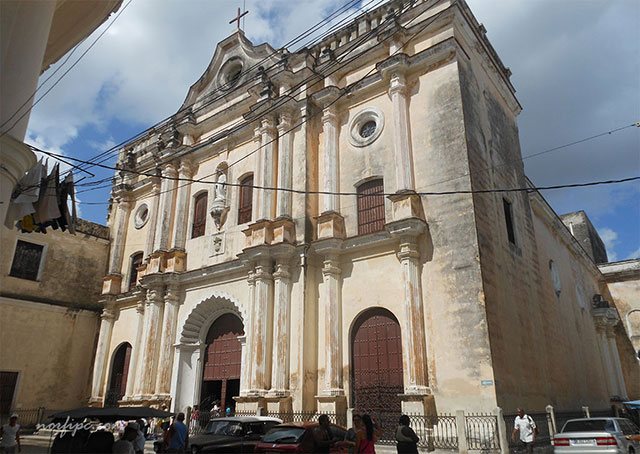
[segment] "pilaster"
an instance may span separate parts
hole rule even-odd
[[[285,217],[290,218],[292,214],[292,193],[286,190],[292,189],[293,145],[293,132],[288,130],[292,129],[293,117],[292,112],[284,110],[280,113],[277,128],[279,138],[278,161],[278,169],[277,188],[284,189],[277,192],[276,199],[277,211],[278,217]]]
[[[136,393],[136,400],[149,400],[155,392],[156,377],[158,365],[159,347],[161,336],[161,326],[163,306],[163,285],[157,282],[147,284],[147,295],[145,304],[143,333],[141,350],[141,354],[144,359],[141,370],[140,380],[138,380],[139,388]]]
[[[426,223],[422,220],[413,218],[387,224],[387,230],[400,241],[397,256],[400,262],[403,285],[402,349],[403,353],[404,386],[406,395],[413,395],[426,396],[430,394],[429,383],[426,366],[427,362],[426,347],[426,341],[420,267],[420,254],[418,246],[418,237],[427,231]]]
[[[277,180],[278,149],[277,132],[274,119],[269,117],[264,117],[261,121],[261,127],[260,131],[262,138],[261,138],[263,154],[260,164],[263,168],[260,184],[263,189],[256,190],[262,195],[260,196],[261,216],[257,219],[272,219],[275,217],[276,199],[276,191],[272,189],[264,189],[265,188],[275,188]]]
[[[173,202],[175,198],[175,191],[177,184],[177,173],[174,163],[168,163],[162,169],[162,177],[159,206],[159,217],[157,221],[156,228],[154,246],[154,251],[166,251],[169,249],[173,207]]]
[[[142,340],[145,302],[139,302],[136,306],[136,334],[133,347],[132,345],[132,356],[129,365],[129,370],[125,395],[123,399],[124,401],[132,400],[135,393],[135,384],[141,375],[140,370],[141,355],[140,352]]]
[[[192,182],[182,180],[188,180],[193,177],[195,170],[194,164],[188,160],[181,160],[178,170],[179,185],[177,189],[175,217],[175,227],[173,239],[173,248],[181,251],[185,248],[187,232],[187,226],[189,215],[189,204]],[[175,271],[183,271],[181,269]]]
[[[103,402],[106,370],[106,364],[109,353],[113,327],[114,322],[116,318],[116,313],[111,304],[107,303],[102,311],[99,335],[94,362],[92,385],[91,398],[89,402],[91,406],[102,406]]]
[[[166,403],[171,399],[170,395],[171,375],[173,363],[174,342],[176,337],[176,327],[179,308],[181,301],[180,290],[176,284],[172,283],[167,286],[164,298],[164,307],[162,325],[162,329],[159,334],[160,340],[158,359],[157,376],[156,374],[154,400]]]

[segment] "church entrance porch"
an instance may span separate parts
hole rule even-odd
[[[230,408],[234,412],[235,406],[234,396],[238,396],[240,391],[241,361],[241,344],[238,337],[244,335],[244,327],[242,322],[235,314],[224,314],[214,321],[207,334],[200,396],[200,407],[202,412],[209,412],[216,404],[220,409],[222,416],[226,408]]]

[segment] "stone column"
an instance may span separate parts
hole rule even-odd
[[[292,189],[292,175],[293,157],[292,153],[293,147],[293,132],[288,132],[292,127],[292,115],[288,112],[281,112],[280,119],[277,128],[280,139],[278,154],[278,180],[277,187],[281,189]],[[287,191],[277,191],[277,209],[278,217],[286,217],[290,218],[292,215],[292,193]]]
[[[138,363],[140,360],[140,350],[142,341],[144,318],[144,309],[145,305],[143,301],[137,304],[136,310],[137,314],[136,319],[136,334],[133,347],[132,345],[132,355],[129,366],[129,372],[127,380],[125,400],[131,400],[135,392],[135,384],[138,380],[139,374],[138,376],[139,370]]]
[[[117,206],[117,219],[116,230],[112,238],[109,267],[109,274],[114,275],[121,274],[124,248],[126,242],[127,230],[132,204],[124,195],[119,195],[116,200]]]
[[[337,107],[333,105],[324,109],[322,117],[323,133],[324,139],[322,152],[320,156],[320,162],[321,173],[320,179],[321,191],[330,192],[334,193],[338,191],[339,170],[338,166],[339,152],[339,140]],[[337,195],[333,194],[323,194],[321,197],[321,213],[332,212],[339,212],[339,199]]]
[[[287,258],[279,258],[276,262],[276,270],[273,274],[275,299],[274,303],[273,346],[274,352],[270,395],[277,397],[287,396],[289,392],[289,376],[290,332],[289,334],[291,294],[289,264]]]
[[[260,184],[264,188],[272,188],[276,187],[277,167],[278,162],[277,139],[277,132],[275,128],[273,119],[266,117],[262,119],[261,135],[262,145],[262,160],[259,165],[263,167]],[[258,189],[260,195],[261,216],[257,219],[273,219],[275,213],[276,191],[264,189]]]
[[[248,288],[248,300],[249,302],[246,313],[247,318],[244,322],[245,339],[242,350],[241,374],[240,393],[243,396],[249,395],[252,389],[253,381],[253,348],[254,342],[253,337],[253,316],[255,297],[255,274],[252,268],[248,274],[247,280]]]
[[[115,313],[113,309],[105,307],[102,312],[98,342],[94,361],[92,385],[91,399],[91,403],[97,404],[102,402],[105,381],[106,365],[108,359],[114,321],[115,319]]]
[[[155,176],[152,180],[151,203],[148,226],[147,238],[146,239],[144,254],[146,260],[154,251],[155,234],[158,216],[161,187],[161,180]]]
[[[344,394],[342,371],[343,364],[342,351],[342,328],[341,324],[342,306],[341,296],[342,278],[338,254],[334,252],[325,255],[322,269],[323,283],[320,287],[319,303],[324,309],[324,316],[322,322],[324,326],[324,339],[320,339],[322,345],[326,345],[324,383],[320,395],[329,396],[339,396]]]
[[[393,106],[393,120],[394,124],[393,135],[395,157],[396,191],[413,190],[415,187],[414,181],[412,147],[409,113],[409,104],[407,94],[407,86],[405,77],[402,72],[393,72],[390,79],[389,93]]]
[[[264,151],[262,147],[262,128],[257,126],[254,130],[254,146],[257,151],[255,155],[255,171],[253,176],[254,186],[260,185],[263,180],[263,171]],[[253,220],[261,220],[265,218],[263,214],[261,200],[262,194],[261,190],[254,188],[252,192]]]
[[[191,182],[181,181],[177,182],[178,187],[177,191],[175,217],[175,227],[173,239],[173,247],[180,250],[184,250],[186,242],[188,228],[189,208],[189,204],[191,189]],[[192,179],[194,172],[194,165],[189,161],[183,159],[178,170],[178,179]]]
[[[173,203],[175,195],[175,189],[177,185],[177,180],[175,180],[177,173],[174,164],[166,164],[162,171],[162,177],[159,206],[159,215],[156,226],[154,246],[154,251],[164,251],[168,250],[169,246],[171,228]]]
[[[402,273],[404,295],[403,308],[402,347],[404,359],[404,369],[406,371],[405,388],[405,394],[427,394],[428,385],[426,346],[422,292],[419,260],[420,256],[417,245],[417,238],[413,237],[401,238],[399,250],[397,255],[400,261]]]
[[[175,341],[177,320],[180,301],[179,291],[176,285],[172,284],[167,287],[164,297],[164,307],[162,325],[162,330],[159,334],[160,340],[158,359],[157,373],[155,383],[155,398],[161,400],[168,400],[170,397],[171,373],[173,368],[173,355],[174,349],[173,345]]]
[[[140,379],[137,380],[140,387],[140,399],[146,400],[151,398],[155,391],[155,386],[158,363],[158,359],[163,303],[163,293],[161,285],[155,284],[148,287],[147,292],[147,298],[145,306],[145,310],[143,336],[143,340],[141,348],[141,358],[145,358],[141,361],[141,372]]]
[[[270,386],[272,349],[271,341],[272,335],[273,305],[273,277],[271,273],[272,264],[269,258],[257,260],[255,268],[255,282],[254,311],[252,319],[256,321],[251,328],[252,346],[251,391],[259,395],[264,395]]]
[[[613,371],[617,386],[617,395],[624,399],[627,398],[626,386],[623,373],[618,350],[616,343],[615,326],[609,326],[606,332],[606,338],[612,362]]]

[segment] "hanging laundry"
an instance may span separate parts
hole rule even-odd
[[[59,164],[55,164],[51,174],[49,174],[41,188],[38,202],[35,205],[35,220],[44,227],[47,223],[60,217],[61,215],[58,205],[59,179]]]
[[[7,228],[12,229],[16,221],[21,219],[35,212],[34,203],[38,201],[40,192],[42,178],[46,175],[47,168],[42,162],[41,158],[20,180],[14,189],[5,217],[4,223]]]

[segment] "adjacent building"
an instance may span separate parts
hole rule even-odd
[[[312,47],[289,52],[251,43],[240,30],[219,43],[205,73],[189,90],[182,108],[167,121],[121,149],[109,220],[113,240],[102,292],[103,309],[92,384],[92,404],[155,405],[181,410],[196,403],[207,409],[215,402],[245,410],[344,412],[348,410],[425,413],[493,410],[497,405],[511,411],[518,404],[537,411],[552,403],[559,410],[608,408],[612,400],[638,396],[638,364],[615,308],[606,306],[607,285],[598,267],[524,175],[516,119],[520,109],[509,74],[464,1],[392,1],[361,16]]]

